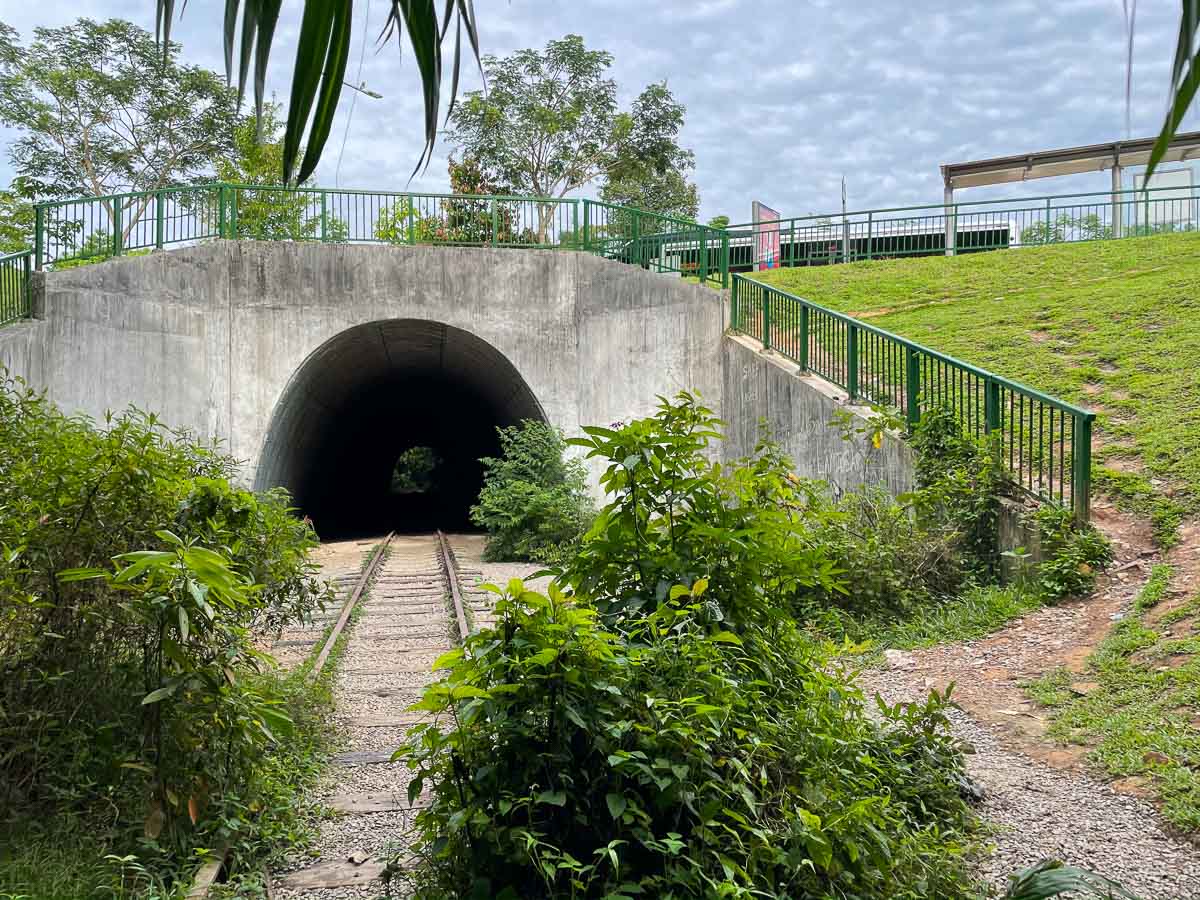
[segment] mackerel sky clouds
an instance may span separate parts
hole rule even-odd
[[[500,55],[574,32],[615,56],[612,72],[626,103],[647,83],[664,79],[689,111],[682,141],[696,152],[703,218],[724,213],[739,221],[749,219],[751,199],[760,199],[789,215],[826,212],[840,207],[840,179],[845,175],[852,209],[940,201],[939,163],[1126,138],[1125,31],[1120,0],[992,0],[855,2],[736,0],[475,0],[485,52]],[[356,98],[343,155],[340,151],[351,103],[348,92],[317,176],[322,185],[404,190],[421,147],[421,101],[415,67],[391,45],[378,49],[375,40],[387,14],[388,0],[356,0],[355,45],[348,80],[363,81],[385,99]],[[1136,137],[1157,131],[1165,108],[1166,79],[1180,12],[1175,0],[1144,0],[1138,5],[1130,133]],[[52,0],[36,4],[0,0],[4,20],[28,39],[35,25],[62,26],[79,16],[127,18],[153,30],[155,0]],[[174,30],[188,62],[222,70],[221,0],[191,0]],[[284,100],[301,12],[301,0],[286,0],[268,85]],[[1005,186],[1004,196],[1107,189],[1107,174]],[[410,184],[413,190],[444,190],[447,144],[441,142],[429,170]],[[1193,111],[1184,128],[1200,129],[1200,117]],[[11,172],[6,159],[0,163],[0,178],[7,182]],[[478,86],[478,74],[467,70],[466,87]],[[995,195],[973,190],[963,200]],[[364,23],[367,37],[358,75]]]

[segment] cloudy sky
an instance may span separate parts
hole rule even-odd
[[[1127,138],[1122,0],[873,0],[475,0],[485,53],[501,55],[574,32],[615,57],[612,73],[626,103],[648,83],[664,79],[689,111],[682,141],[696,152],[702,218],[728,213],[736,222],[749,219],[751,200],[759,199],[789,215],[827,212],[840,206],[840,178],[846,176],[851,209],[940,201],[940,163]],[[389,0],[355,0],[355,48],[348,77],[384,95],[382,101],[358,97],[341,154],[350,106],[348,91],[317,176],[323,185],[404,190],[422,144],[419,84],[412,64],[391,45],[377,51],[375,38],[386,17]],[[1156,133],[1165,108],[1166,79],[1180,12],[1177,0],[1142,0],[1137,9],[1131,136]],[[129,18],[153,30],[155,0],[0,0],[1,18],[28,38],[34,27],[64,25],[79,16]],[[187,61],[221,70],[221,0],[191,0],[175,32]],[[268,85],[285,98],[302,0],[286,0]],[[1107,189],[1105,174],[1005,186],[1002,196]],[[427,173],[410,184],[413,190],[444,189],[447,146],[443,143]],[[963,191],[961,199],[994,197],[994,191]],[[1200,113],[1192,112],[1184,128],[1200,129]],[[359,45],[365,25],[367,38],[359,75]],[[7,182],[12,170],[0,161],[0,178]]]

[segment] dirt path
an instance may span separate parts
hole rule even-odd
[[[963,710],[953,716],[956,732],[978,751],[968,759],[969,770],[986,791],[981,815],[997,827],[995,854],[983,864],[986,876],[999,887],[1008,873],[1049,856],[1101,872],[1150,900],[1195,900],[1200,897],[1200,848],[1168,836],[1154,807],[1140,796],[1129,795],[1136,786],[1104,783],[1089,774],[1083,747],[1057,745],[1045,737],[1048,719],[1025,695],[1020,684],[1060,666],[1081,673],[1087,657],[1134,600],[1158,558],[1147,526],[1099,502],[1093,518],[1113,541],[1116,559],[1090,599],[1037,610],[983,640],[944,645],[908,653],[886,669],[861,673],[863,689],[877,691],[890,701],[922,699],[932,689],[954,684],[953,696]],[[1185,530],[1183,543],[1170,555],[1180,584],[1191,584],[1198,563],[1196,534]]]

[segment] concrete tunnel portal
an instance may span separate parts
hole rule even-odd
[[[514,365],[495,347],[467,331],[434,321],[396,318],[352,327],[325,342],[303,362],[286,386],[272,416],[257,472],[256,487],[287,487],[297,508],[312,519],[322,540],[355,537],[391,531],[412,532],[469,528],[469,509],[479,495],[483,471],[478,459],[499,453],[496,429],[528,419],[546,421],[541,405]],[[414,456],[426,462],[415,483],[403,471]]]

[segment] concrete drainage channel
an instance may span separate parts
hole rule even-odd
[[[371,589],[346,645],[335,689],[336,717],[348,740],[348,750],[335,757],[331,783],[324,802],[335,814],[321,822],[319,838],[307,857],[294,859],[271,878],[270,895],[279,900],[377,897],[382,891],[381,879],[388,857],[406,846],[416,812],[429,801],[420,796],[411,807],[407,797],[408,769],[391,761],[391,755],[403,741],[406,729],[419,720],[420,714],[407,712],[433,677],[432,663],[455,644],[469,626],[468,614],[481,620],[487,617],[486,601],[477,594],[465,600],[462,585],[478,583],[479,572],[460,571],[448,540],[440,532],[434,535],[392,537],[386,559],[378,566]],[[340,619],[348,620],[353,604],[348,602]]]

